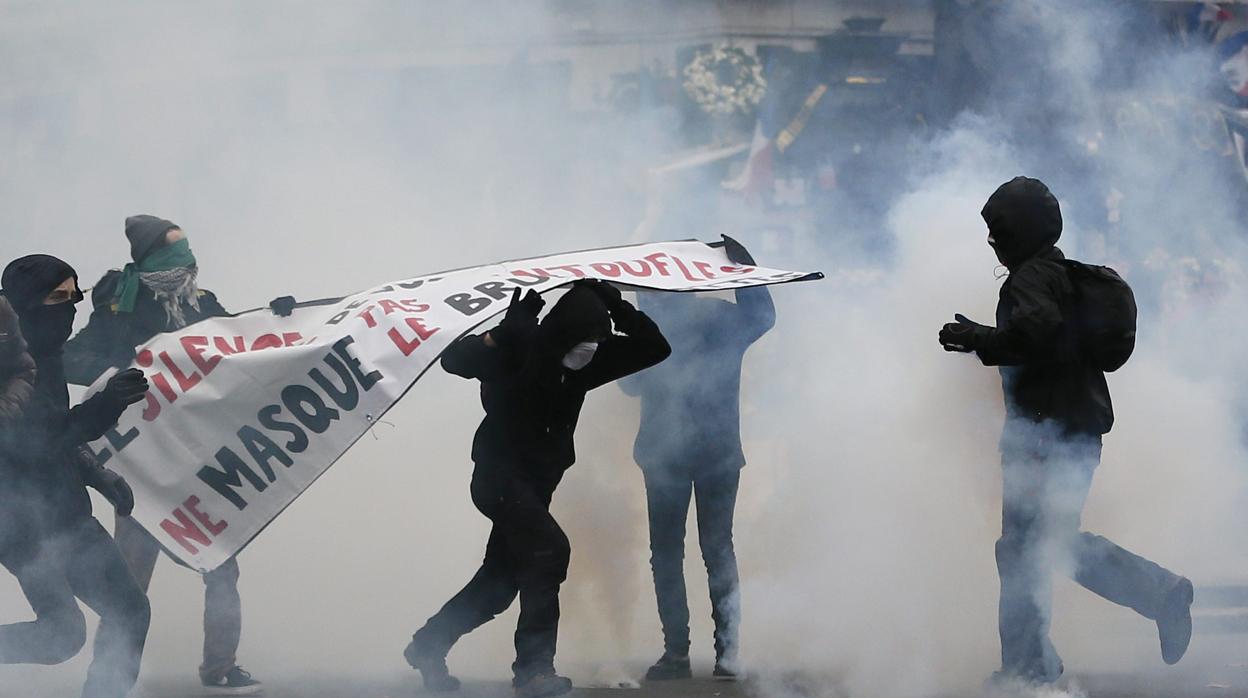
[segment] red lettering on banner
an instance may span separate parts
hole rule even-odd
[[[701,280],[692,276],[687,268],[680,258],[672,256],[671,258],[680,270],[685,279],[692,282],[696,282]]]
[[[566,271],[577,278],[583,278],[587,275],[579,268],[579,265],[559,265],[548,267],[548,269]]]
[[[195,547],[195,543],[202,547],[209,547],[212,543],[208,536],[198,527],[182,509],[178,508],[170,514],[177,522],[167,519],[163,520],[159,526],[177,543],[190,553],[195,555],[200,550]]]
[[[275,334],[266,334],[260,336],[253,342],[250,351],[257,351],[272,348],[280,348],[284,345],[282,339]]]
[[[234,344],[232,347],[228,342],[228,338],[219,336],[214,338],[214,344],[221,353],[226,356],[246,351],[244,338],[240,336],[233,337]]]
[[[536,280],[539,281],[551,278],[551,275],[543,269],[535,269],[533,270],[518,270],[513,272],[511,276],[518,277],[532,277]]]
[[[702,261],[694,260],[692,263],[695,268],[704,276],[709,279],[715,278],[712,265]]]
[[[285,347],[290,347],[298,345],[303,338],[300,332],[284,332],[282,335],[282,342]]]
[[[609,278],[616,278],[621,275],[621,271],[619,265],[612,263],[591,263],[590,266],[594,271]]]
[[[426,328],[421,318],[409,317],[404,319],[408,327],[415,332],[415,338],[410,340],[403,337],[398,327],[391,328],[386,334],[405,357],[410,355],[421,343],[434,335],[441,328]]]
[[[145,397],[146,403],[141,413],[141,418],[147,422],[152,422],[158,417],[162,409],[158,400],[153,393],[149,391]]]
[[[630,275],[638,277],[647,277],[651,276],[652,272],[649,264],[642,260],[634,260],[639,267],[635,270],[631,267],[629,262],[621,261],[617,262],[623,271]]]
[[[209,375],[222,359],[220,355],[205,357],[203,349],[208,346],[208,338],[204,336],[186,336],[181,338],[181,343],[188,356],[199,371],[205,376]]]
[[[202,378],[199,373],[193,371],[188,375],[184,374],[167,352],[161,352],[159,356],[162,362],[173,376],[177,382],[179,387],[184,394],[200,382]]]
[[[371,312],[374,307],[370,305],[357,314],[357,317],[362,318],[368,328],[376,328],[377,323]]]
[[[660,257],[669,256],[665,254],[667,253],[659,252],[646,256],[644,259],[650,262],[654,267],[657,273],[662,276],[670,276],[666,265],[659,260]]]
[[[210,536],[217,537],[228,527],[228,523],[223,520],[214,522],[207,513],[203,512],[198,508],[200,501],[198,497],[194,496],[190,496],[184,501],[183,505],[199,523],[203,525]]]

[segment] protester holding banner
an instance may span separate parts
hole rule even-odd
[[[566,577],[570,554],[570,542],[549,511],[552,496],[566,469],[575,461],[573,435],[587,391],[663,361],[671,350],[656,324],[623,299],[618,289],[601,281],[583,280],[574,284],[539,324],[538,315],[545,302],[532,290],[522,298],[518,287],[501,324],[483,335],[468,335],[451,344],[441,358],[447,372],[481,381],[481,396],[486,415],[474,438],[472,457],[475,464],[471,487],[473,503],[493,524],[482,565],[472,580],[416,633],[404,654],[409,663],[421,672],[427,688],[442,691],[456,690],[460,683],[446,670],[445,655],[459,638],[507,609],[519,594],[521,607],[515,638],[517,657],[513,666],[515,694],[524,698],[560,695],[571,691],[571,681],[555,673],[554,664],[559,615],[559,587]]]
[[[988,241],[1010,273],[1001,288],[995,326],[979,325],[960,315],[940,330],[939,341],[947,351],[975,352],[984,365],[1000,367],[1006,404],[1006,419],[1000,444],[1003,470],[1003,524],[995,549],[1001,585],[999,617],[1002,669],[991,679],[995,683],[1047,684],[1058,680],[1064,667],[1049,637],[1051,574],[1056,568],[1068,570],[1079,584],[1110,601],[1128,607],[1157,623],[1163,660],[1172,665],[1184,655],[1191,637],[1192,582],[1099,536],[1079,531],[1081,515],[1101,455],[1102,437],[1113,425],[1113,413],[1104,373],[1124,364],[1134,346],[1135,306],[1128,287],[1113,271],[1068,261],[1056,245],[1063,227],[1058,201],[1041,181],[1020,176],[996,189],[981,212],[989,230]]]
[[[33,621],[0,626],[0,663],[58,664],[75,656],[85,642],[85,620],[73,597],[78,597],[100,615],[93,658],[82,694],[90,698],[121,698],[127,694],[137,678],[150,618],[148,600],[136,583],[112,539],[92,515],[87,485],[101,492],[124,517],[134,505],[132,491],[119,475],[99,466],[85,445],[113,426],[126,407],[142,400],[148,388],[144,375],[134,368],[115,374],[97,394],[71,410],[62,360],[63,345],[71,333],[76,304],[83,299],[73,268],[59,259],[45,255],[31,255],[11,262],[0,277],[3,292],[16,314],[36,371],[30,402],[17,422],[3,431],[5,462],[5,522],[20,528],[22,537],[9,539],[0,551],[0,562],[17,578],[37,618]]]
[[[126,218],[125,227],[132,260],[122,271],[108,271],[92,290],[93,312],[87,326],[66,345],[67,374],[71,382],[88,385],[109,368],[128,366],[135,358],[136,347],[144,345],[156,334],[175,331],[207,318],[228,315],[213,293],[198,287],[198,266],[185,234],[175,223],[150,215],[137,215]],[[263,685],[237,664],[236,654],[241,638],[241,600],[238,590],[239,568],[234,557],[203,576],[205,588],[203,662],[198,672],[203,686],[237,695],[260,693]],[[117,517],[115,531],[116,541],[141,588],[148,590],[161,547],[149,533],[128,517]]]
[[[738,673],[740,602],[738,569],[733,544],[733,519],[741,467],[746,463],[741,444],[739,407],[741,369],[745,351],[775,325],[775,308],[767,287],[736,289],[736,303],[681,293],[639,293],[639,305],[659,324],[673,349],[667,361],[619,382],[622,390],[641,399],[641,420],[633,454],[643,473],[647,499],[652,569],[664,639],[664,655],[646,672],[647,681],[691,678],[689,613],[683,567],[686,525],[691,498],[696,496],[698,534],[711,595],[716,657],[714,676],[733,679]],[[728,237],[726,251],[733,262],[753,266],[755,262],[744,248]]]

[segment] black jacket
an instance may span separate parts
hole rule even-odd
[[[657,326],[644,314],[625,304],[613,313],[616,333],[602,340],[591,362],[580,370],[571,371],[560,365],[565,352],[579,339],[551,318],[563,318],[558,305],[535,331],[524,333],[490,330],[491,337],[506,338],[505,342],[494,348],[485,345],[484,335],[467,335],[446,349],[441,359],[443,368],[454,375],[481,380],[481,398],[486,414],[473,439],[472,458],[479,468],[503,468],[552,488],[575,461],[574,433],[586,392],[666,359],[671,349]],[[560,306],[574,294],[593,293],[574,287],[560,302]]]
[[[136,349],[158,334],[178,329],[171,324],[163,307],[145,287],[140,288],[133,312],[123,313],[115,310],[115,298],[121,275],[119,271],[113,270],[106,273],[92,290],[93,310],[87,325],[65,345],[65,370],[68,381],[80,385],[89,385],[110,368],[124,368],[134,360]],[[187,325],[209,318],[229,315],[212,292],[201,289],[199,293],[199,311],[184,303],[183,312]]]
[[[627,393],[641,397],[640,426],[634,448],[634,459],[643,468],[692,473],[736,469],[746,464],[740,437],[740,380],[743,357],[748,348],[775,325],[775,308],[767,288],[748,288],[735,291],[736,303],[710,298],[698,298],[691,294],[655,293],[643,295],[639,304],[659,323],[672,346],[672,354],[665,362],[621,381],[619,386]]]
[[[1074,289],[1061,250],[1055,247],[1062,225],[1056,200],[1038,180],[1018,178],[1002,186],[989,200],[983,211],[998,258],[1011,270],[1000,291],[995,328],[987,328],[976,336],[974,350],[985,365],[1000,367],[1008,417],[1040,422],[1051,421],[1068,434],[1106,434],[1113,425],[1112,403],[1104,375],[1079,349],[1072,318]]]
[[[63,366],[63,339],[38,348],[33,341],[28,351],[35,364],[33,390],[22,412],[0,430],[0,450],[5,454],[0,516],[8,525],[1,528],[0,552],[10,556],[14,547],[30,552],[41,537],[73,528],[91,517],[91,502],[85,486],[100,469],[96,461],[81,447],[103,435],[117,420],[126,406],[102,392],[71,409]],[[58,259],[40,254],[16,260],[5,270],[3,286],[21,320],[22,331],[29,337],[51,334],[40,331],[48,320],[40,299],[67,277],[77,278],[71,266]],[[64,337],[72,323],[72,308],[65,306],[69,313],[57,319],[64,322]]]

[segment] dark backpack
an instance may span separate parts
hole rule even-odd
[[[1112,268],[1086,264],[1070,259],[1062,260],[1074,288],[1074,304],[1078,345],[1099,370],[1113,372],[1125,364],[1134,351],[1136,335],[1137,307],[1133,292],[1125,280]]]

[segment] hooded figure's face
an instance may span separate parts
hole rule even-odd
[[[77,284],[77,275],[73,268],[62,260],[46,255],[31,255],[16,260],[8,265],[0,278],[5,295],[18,315],[22,332],[32,356],[42,356],[58,352],[71,335],[76,310],[74,306],[84,298]]]
[[[989,230],[988,241],[1001,263],[1012,270],[1024,262],[1054,246],[1061,236],[1062,220],[1058,201],[1040,180],[1024,177],[1017,177],[998,188],[990,197],[981,212]]]
[[[610,336],[612,327],[610,317],[606,307],[596,293],[588,288],[574,286],[565,293],[540,323],[538,332],[544,350],[559,360],[566,369],[578,370],[588,364],[596,350],[598,342]]]

